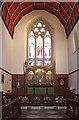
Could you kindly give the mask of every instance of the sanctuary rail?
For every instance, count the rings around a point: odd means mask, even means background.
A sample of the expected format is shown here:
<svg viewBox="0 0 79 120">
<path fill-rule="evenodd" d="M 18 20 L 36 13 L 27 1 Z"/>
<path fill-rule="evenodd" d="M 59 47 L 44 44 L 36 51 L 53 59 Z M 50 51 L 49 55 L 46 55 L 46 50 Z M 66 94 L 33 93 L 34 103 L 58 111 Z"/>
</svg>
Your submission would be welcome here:
<svg viewBox="0 0 79 120">
<path fill-rule="evenodd" d="M 47 105 L 45 106 L 52 106 L 50 105 L 55 106 L 66 106 L 66 99 L 76 99 L 74 98 L 79 97 L 79 94 L 61 94 L 47 95 L 33 95 L 19 94 L 3 94 L 3 99 L 4 97 L 3 102 L 4 104 L 5 100 L 8 104 L 8 101 L 12 100 L 19 97 L 22 97 L 21 102 L 21 106 L 26 106 L 24 105 L 29 106 L 35 105 L 33 106 L 37 105 L 36 106 L 38 105 L 43 106 Z"/>
<path fill-rule="evenodd" d="M 73 118 L 77 120 L 78 118 L 79 120 L 79 98 L 77 99 L 72 100 L 74 99 L 68 99 L 66 100 L 67 106 L 67 112 L 66 110 L 67 115 L 68 115 Z"/>
<path fill-rule="evenodd" d="M 22 98 L 17 98 L 13 100 L 8 103 L 7 103 L 3 105 L 2 106 L 2 120 L 7 119 L 12 119 L 16 118 L 17 115 L 21 114 L 21 108 L 20 110 L 21 103 L 20 105 L 21 99 Z"/>
</svg>

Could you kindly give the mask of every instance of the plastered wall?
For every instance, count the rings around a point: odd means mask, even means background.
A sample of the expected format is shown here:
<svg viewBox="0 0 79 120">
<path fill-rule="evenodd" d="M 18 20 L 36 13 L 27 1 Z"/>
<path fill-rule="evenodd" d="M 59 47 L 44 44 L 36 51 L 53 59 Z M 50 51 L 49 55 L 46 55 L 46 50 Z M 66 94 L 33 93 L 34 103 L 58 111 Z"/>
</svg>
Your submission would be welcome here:
<svg viewBox="0 0 79 120">
<path fill-rule="evenodd" d="M 2 20 L 0 15 L 0 29 L 1 27 L 0 32 L 0 67 L 2 67 Z M 2 90 L 2 86 L 1 79 L 1 68 L 0 70 L 0 92 Z"/>
<path fill-rule="evenodd" d="M 78 50 L 76 49 L 76 51 L 74 51 L 74 44 L 73 44 L 73 40 L 74 40 L 74 31 L 77 32 L 77 23 L 70 36 L 69 36 L 69 38 L 68 38 L 68 73 L 72 73 L 69 75 L 69 85 L 71 88 L 75 89 L 75 92 L 78 93 L 78 88 L 79 86 L 78 86 L 79 83 L 78 83 L 78 72 L 76 71 L 78 67 L 77 66 L 78 66 L 78 60 L 77 60 L 77 56 L 78 56 Z M 76 42 L 77 42 L 77 39 L 76 39 Z M 76 72 L 74 72 L 75 70 Z M 74 73 L 73 72 L 74 72 Z"/>
<path fill-rule="evenodd" d="M 12 90 L 12 75 L 10 75 L 7 73 L 3 71 L 1 72 L 4 72 L 4 82 L 2 84 L 2 89 L 4 92 L 4 93 L 8 91 L 8 90 Z"/>
<path fill-rule="evenodd" d="M 12 64 L 11 60 L 12 56 L 11 58 L 12 54 L 12 40 L 3 22 L 2 21 L 1 16 L 0 18 L 0 91 L 2 91 L 6 92 L 7 90 L 11 90 L 12 84 L 12 76 L 8 73 L 5 71 L 11 72 L 12 68 L 11 66 Z M 4 75 L 4 82 L 2 82 L 2 72 Z M 5 70 L 2 70 L 3 69 Z"/>
</svg>

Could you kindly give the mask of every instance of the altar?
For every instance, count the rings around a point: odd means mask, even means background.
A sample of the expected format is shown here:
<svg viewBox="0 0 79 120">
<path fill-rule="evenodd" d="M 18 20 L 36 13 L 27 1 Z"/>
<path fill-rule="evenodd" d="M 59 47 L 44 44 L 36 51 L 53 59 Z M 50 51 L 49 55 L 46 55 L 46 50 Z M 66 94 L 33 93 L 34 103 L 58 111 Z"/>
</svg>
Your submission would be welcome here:
<svg viewBox="0 0 79 120">
<path fill-rule="evenodd" d="M 49 95 L 53 94 L 53 91 L 54 89 L 52 85 L 47 85 L 49 86 L 45 85 L 30 85 L 29 87 L 28 85 L 27 94 L 36 95 Z"/>
</svg>

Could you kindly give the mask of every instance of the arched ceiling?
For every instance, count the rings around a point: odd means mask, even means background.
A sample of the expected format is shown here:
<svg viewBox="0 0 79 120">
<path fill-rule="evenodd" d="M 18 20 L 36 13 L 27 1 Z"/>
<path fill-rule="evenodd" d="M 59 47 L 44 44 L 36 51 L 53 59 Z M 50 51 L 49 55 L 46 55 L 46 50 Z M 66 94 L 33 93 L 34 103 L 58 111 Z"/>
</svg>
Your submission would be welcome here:
<svg viewBox="0 0 79 120">
<path fill-rule="evenodd" d="M 2 18 L 12 38 L 13 38 L 13 36 L 14 30 L 17 24 L 23 16 L 30 12 L 34 10 L 45 10 L 51 13 L 52 14 L 53 14 L 57 17 L 64 27 L 66 32 L 67 37 L 67 39 L 70 34 L 72 30 L 77 22 L 79 18 L 78 8 L 79 4 L 79 2 L 4 2 L 2 6 Z M 46 0 L 42 0 L 44 1 Z"/>
</svg>

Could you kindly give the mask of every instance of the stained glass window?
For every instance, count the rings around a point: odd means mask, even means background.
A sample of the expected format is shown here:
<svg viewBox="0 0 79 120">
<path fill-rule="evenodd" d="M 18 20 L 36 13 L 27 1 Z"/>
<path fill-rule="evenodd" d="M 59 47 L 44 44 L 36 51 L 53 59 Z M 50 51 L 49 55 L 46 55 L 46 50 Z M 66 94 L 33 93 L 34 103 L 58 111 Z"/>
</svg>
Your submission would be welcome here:
<svg viewBox="0 0 79 120">
<path fill-rule="evenodd" d="M 50 68 L 51 64 L 51 37 L 48 31 L 47 31 L 45 35 L 44 44 L 45 42 L 44 46 L 45 44 L 44 48 L 45 46 L 45 66 L 49 66 Z"/>
<path fill-rule="evenodd" d="M 28 53 L 29 61 L 29 66 L 34 66 L 35 64 L 35 41 L 33 31 L 31 31 L 29 35 L 29 42 L 28 40 L 29 43 L 28 47 L 28 51 L 29 55 Z"/>
<path fill-rule="evenodd" d="M 29 58 L 35 58 L 35 40 L 33 36 L 32 35 L 29 39 Z"/>
<path fill-rule="evenodd" d="M 39 23 L 33 25 L 31 32 L 29 33 L 28 44 L 28 65 L 29 67 L 36 66 L 46 66 L 51 67 L 52 63 L 51 58 L 52 54 L 51 49 L 51 36 L 49 31 L 46 25 L 41 22 L 37 22 Z"/>
<path fill-rule="evenodd" d="M 51 58 L 51 40 L 48 36 L 44 39 L 45 45 L 45 58 Z"/>
<path fill-rule="evenodd" d="M 37 58 L 43 58 L 43 40 L 41 36 L 40 35 L 37 39 Z"/>
</svg>

